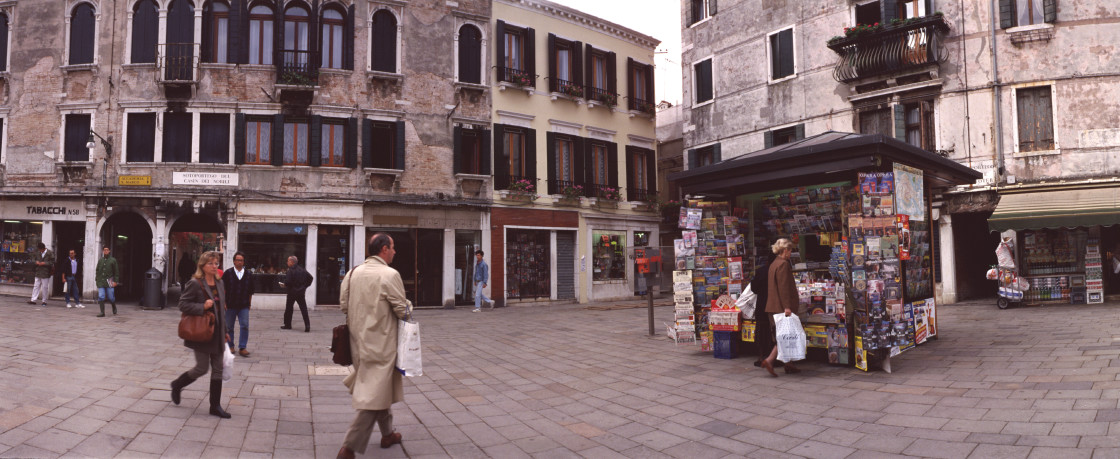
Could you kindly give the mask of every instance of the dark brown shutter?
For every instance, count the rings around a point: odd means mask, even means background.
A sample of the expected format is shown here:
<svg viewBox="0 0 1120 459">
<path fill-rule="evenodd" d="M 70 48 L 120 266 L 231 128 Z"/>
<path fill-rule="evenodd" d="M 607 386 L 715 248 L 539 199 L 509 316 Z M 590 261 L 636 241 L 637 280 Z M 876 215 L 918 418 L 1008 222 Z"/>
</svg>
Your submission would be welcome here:
<svg viewBox="0 0 1120 459">
<path fill-rule="evenodd" d="M 246 121 L 244 113 L 235 113 L 234 140 L 234 162 L 239 165 L 245 163 L 246 145 Z"/>
<path fill-rule="evenodd" d="M 618 163 L 617 158 L 618 154 L 617 143 L 609 142 L 607 145 L 607 170 L 608 176 L 607 184 L 612 187 L 618 189 Z"/>
<path fill-rule="evenodd" d="M 285 30 L 283 1 L 279 3 L 274 10 L 273 39 L 273 65 L 278 66 L 284 66 L 284 32 Z M 272 162 L 275 164 L 275 160 Z"/>
<path fill-rule="evenodd" d="M 228 47 L 227 54 L 229 63 L 248 63 L 248 40 L 244 39 L 248 29 L 248 17 L 247 8 L 245 0 L 232 0 L 229 15 L 229 21 L 227 29 L 228 33 Z"/>
<path fill-rule="evenodd" d="M 93 63 L 95 28 L 95 19 L 93 7 L 88 3 L 80 3 L 73 10 L 70 26 L 69 60 L 68 64 L 72 65 Z"/>
<path fill-rule="evenodd" d="M 133 13 L 132 30 L 131 63 L 155 63 L 159 16 L 158 8 L 153 0 L 142 0 L 135 5 Z"/>
<path fill-rule="evenodd" d="M 307 64 L 309 70 L 315 71 L 319 69 L 322 63 L 320 41 L 321 29 L 319 26 L 319 1 L 316 0 L 311 3 L 310 15 L 308 19 L 308 49 Z"/>
<path fill-rule="evenodd" d="M 494 146 L 494 188 L 503 190 L 509 188 L 510 162 L 506 141 L 505 130 L 506 126 L 498 124 L 493 126 Z"/>
<path fill-rule="evenodd" d="M 271 164 L 275 166 L 283 166 L 285 153 L 284 148 L 285 123 L 283 114 L 277 113 L 273 118 L 273 125 L 271 128 L 271 139 L 272 143 L 270 148 Z"/>
<path fill-rule="evenodd" d="M 342 45 L 343 59 L 343 69 L 350 70 L 354 70 L 354 61 L 355 13 L 355 6 L 351 5 L 347 9 L 343 27 L 343 41 Z"/>
<path fill-rule="evenodd" d="M 794 60 L 793 29 L 787 29 L 776 34 L 779 38 L 780 68 L 780 77 L 788 76 L 793 74 L 795 70 Z"/>
<path fill-rule="evenodd" d="M 496 56 L 495 60 L 496 76 L 496 81 L 506 81 L 505 69 L 507 64 L 505 58 L 505 22 L 497 19 L 495 29 L 495 45 L 494 47 Z"/>
<path fill-rule="evenodd" d="M 90 161 L 90 150 L 86 147 L 91 131 L 91 115 L 85 114 L 71 114 L 65 116 L 66 128 L 64 159 L 66 161 Z"/>
<path fill-rule="evenodd" d="M 607 86 L 607 92 L 611 94 L 618 94 L 617 87 L 617 68 L 616 63 L 617 57 L 615 52 L 608 52 L 606 58 Z"/>
<path fill-rule="evenodd" d="M 523 47 L 524 52 L 523 56 L 524 62 L 523 69 L 532 82 L 532 87 L 535 88 L 536 82 L 535 42 L 535 31 L 531 28 L 525 28 L 525 43 Z"/>
<path fill-rule="evenodd" d="M 589 148 L 585 139 L 581 137 L 572 137 L 572 159 L 573 163 L 571 181 L 583 187 L 586 194 L 588 181 L 587 178 L 586 155 L 588 154 L 586 149 Z"/>
<path fill-rule="evenodd" d="M 465 156 L 462 150 L 462 130 L 461 126 L 453 126 L 453 174 L 459 174 L 463 169 L 461 165 L 465 160 Z"/>
<path fill-rule="evenodd" d="M 708 0 L 709 2 L 709 10 L 708 12 L 709 16 L 714 16 L 716 15 L 718 11 L 717 0 Z"/>
<path fill-rule="evenodd" d="M 1016 25 L 1015 7 L 1015 0 L 999 0 L 999 12 L 1000 28 L 1005 29 L 1013 27 Z"/>
<path fill-rule="evenodd" d="M 131 113 L 127 115 L 127 142 L 125 156 L 126 161 L 131 163 L 140 162 L 154 162 L 154 136 L 156 124 L 156 113 Z"/>
<path fill-rule="evenodd" d="M 550 92 L 554 92 L 558 91 L 558 87 L 556 81 L 558 73 L 557 64 L 558 66 L 558 51 L 556 45 L 556 36 L 550 32 L 547 37 L 548 75 L 548 88 Z"/>
<path fill-rule="evenodd" d="M 629 110 L 635 110 L 638 108 L 635 99 L 641 97 L 635 93 L 636 89 L 635 84 L 637 80 L 636 73 L 637 72 L 633 58 L 628 57 L 627 60 L 626 72 L 627 84 L 627 99 L 628 101 L 627 106 Z"/>
<path fill-rule="evenodd" d="M 459 74 L 458 78 L 460 82 L 481 84 L 481 32 L 473 26 L 469 25 L 465 25 L 460 29 L 459 36 L 459 48 L 458 52 L 459 60 Z"/>
<path fill-rule="evenodd" d="M 884 0 L 880 2 L 881 8 L 881 19 L 883 23 L 889 23 L 891 19 L 896 19 L 900 18 L 897 0 Z"/>
<path fill-rule="evenodd" d="M 374 130 L 373 121 L 369 119 L 362 119 L 362 154 L 362 166 L 366 168 L 374 168 L 373 150 L 375 141 L 374 138 Z"/>
<path fill-rule="evenodd" d="M 795 140 L 800 140 L 805 138 L 805 124 L 799 124 L 794 127 L 795 136 Z"/>
<path fill-rule="evenodd" d="M 559 178 L 559 171 L 557 167 L 557 163 L 556 140 L 555 133 L 551 132 L 546 132 L 546 136 L 547 186 L 547 190 L 548 194 L 557 194 L 559 189 L 556 182 Z"/>
<path fill-rule="evenodd" d="M 9 31 L 9 19 L 7 14 L 0 13 L 0 72 L 7 71 L 8 41 Z"/>
<path fill-rule="evenodd" d="M 349 118 L 345 134 L 346 141 L 345 148 L 345 165 L 349 168 L 357 168 L 357 144 L 358 118 Z"/>
<path fill-rule="evenodd" d="M 698 166 L 697 149 L 689 149 L 687 152 L 687 156 L 688 170 L 696 169 Z M 766 135 L 769 141 L 767 147 L 768 149 L 772 144 L 772 131 L 766 131 Z"/>
<path fill-rule="evenodd" d="M 163 128 L 162 157 L 162 162 L 177 162 L 184 163 L 191 162 L 191 154 L 193 119 L 192 113 L 179 113 L 165 112 L 163 118 L 164 124 Z"/>
<path fill-rule="evenodd" d="M 626 177 L 626 200 L 635 201 L 637 192 L 640 188 L 637 183 L 636 176 L 638 149 L 632 146 L 625 146 L 625 169 L 624 174 Z"/>
<path fill-rule="evenodd" d="M 492 164 L 491 155 L 491 130 L 482 130 L 479 137 L 480 144 L 481 168 L 478 174 L 487 175 L 491 174 L 491 162 Z"/>
<path fill-rule="evenodd" d="M 572 82 L 578 86 L 583 86 L 583 43 L 577 41 L 572 43 L 572 65 L 571 74 Z"/>
<path fill-rule="evenodd" d="M 658 175 L 657 174 L 657 156 L 655 150 L 646 150 L 647 183 L 645 185 L 647 191 L 649 196 L 655 196 L 657 192 Z"/>
<path fill-rule="evenodd" d="M 721 150 L 721 143 L 716 143 L 711 147 L 713 152 L 713 165 L 722 161 Z"/>
<path fill-rule="evenodd" d="M 395 15 L 386 10 L 378 10 L 373 17 L 371 34 L 371 69 L 377 71 L 395 73 L 399 71 L 396 67 L 396 31 L 397 27 Z"/>
<path fill-rule="evenodd" d="M 394 148 L 393 155 L 393 168 L 401 170 L 406 169 L 405 153 L 406 149 L 405 122 L 403 120 L 395 122 L 395 129 L 393 139 L 393 144 Z"/>
<path fill-rule="evenodd" d="M 214 44 L 213 35 L 214 35 L 213 26 L 214 16 L 213 11 L 213 2 L 209 2 L 204 5 L 202 16 L 202 27 L 201 31 L 202 35 L 200 41 L 201 44 L 200 57 L 201 62 L 213 62 L 215 58 L 213 51 Z M 227 33 L 231 27 L 227 26 Z M 227 58 L 231 57 L 227 53 Z"/>
<path fill-rule="evenodd" d="M 774 141 L 773 136 L 774 132 L 772 130 L 764 131 L 764 148 L 770 148 L 774 146 Z"/>
<path fill-rule="evenodd" d="M 906 124 L 905 107 L 901 104 L 896 104 L 893 111 L 894 115 L 894 137 L 902 142 L 906 142 Z"/>
<path fill-rule="evenodd" d="M 648 104 L 656 104 L 654 74 L 655 74 L 653 65 L 646 65 L 644 69 L 646 73 L 646 92 L 643 98 Z"/>
<path fill-rule="evenodd" d="M 310 120 L 309 129 L 309 133 L 310 143 L 308 151 L 308 166 L 321 166 L 322 146 L 322 117 L 319 115 L 312 115 Z"/>
<path fill-rule="evenodd" d="M 230 118 L 228 114 L 200 114 L 200 121 L 199 142 L 200 150 L 199 163 L 228 164 L 229 160 L 230 130 Z"/>
<path fill-rule="evenodd" d="M 589 44 L 585 45 L 584 64 L 584 75 L 585 97 L 589 99 L 592 97 L 590 90 L 594 85 L 594 76 L 593 55 L 594 48 Z"/>
<path fill-rule="evenodd" d="M 525 153 L 524 166 L 526 170 L 526 176 L 532 184 L 537 185 L 537 178 L 536 166 L 537 162 L 536 151 L 536 131 L 533 129 L 525 129 L 525 147 L 524 149 Z"/>
</svg>

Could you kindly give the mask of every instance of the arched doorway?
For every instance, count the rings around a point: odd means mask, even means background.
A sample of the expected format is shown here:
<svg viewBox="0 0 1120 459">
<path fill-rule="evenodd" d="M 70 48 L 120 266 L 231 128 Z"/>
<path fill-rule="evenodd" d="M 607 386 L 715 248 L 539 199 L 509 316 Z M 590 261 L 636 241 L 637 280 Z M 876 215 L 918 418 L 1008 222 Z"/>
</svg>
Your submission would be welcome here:
<svg viewBox="0 0 1120 459">
<path fill-rule="evenodd" d="M 152 244 L 153 236 L 149 223 L 139 214 L 131 212 L 123 212 L 110 216 L 102 227 L 100 233 L 101 247 L 108 245 L 111 251 L 111 255 L 117 259 L 121 276 L 114 293 L 118 301 L 139 300 L 142 294 L 144 273 L 152 267 Z M 97 251 L 99 257 L 101 251 L 99 247 Z"/>
<path fill-rule="evenodd" d="M 214 216 L 202 213 L 192 213 L 183 215 L 172 224 L 169 236 L 170 244 L 166 277 L 169 281 L 169 285 L 185 282 L 196 270 L 198 257 L 203 253 L 209 251 L 222 251 L 224 247 L 224 229 Z"/>
</svg>

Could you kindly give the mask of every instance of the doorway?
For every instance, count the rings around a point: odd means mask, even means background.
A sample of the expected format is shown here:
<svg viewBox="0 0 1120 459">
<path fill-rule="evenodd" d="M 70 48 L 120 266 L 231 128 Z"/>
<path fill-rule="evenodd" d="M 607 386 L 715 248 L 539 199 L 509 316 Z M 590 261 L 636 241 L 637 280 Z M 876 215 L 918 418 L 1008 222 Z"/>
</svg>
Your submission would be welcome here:
<svg viewBox="0 0 1120 459">
<path fill-rule="evenodd" d="M 350 226 L 319 225 L 318 229 L 317 262 L 316 275 L 317 289 L 316 300 L 317 304 L 328 304 L 335 305 L 339 304 L 341 280 L 349 269 Z"/>
<path fill-rule="evenodd" d="M 177 285 L 182 286 L 194 273 L 197 269 L 197 260 L 202 253 L 212 251 L 221 253 L 224 249 L 224 229 L 215 216 L 206 214 L 196 214 L 192 213 L 181 216 L 173 223 L 169 232 L 170 247 L 169 262 L 167 266 L 168 271 L 163 275 L 170 285 Z"/>
<path fill-rule="evenodd" d="M 100 233 L 102 243 L 110 247 L 110 254 L 117 260 L 121 276 L 114 294 L 119 301 L 134 301 L 140 299 L 142 293 L 144 273 L 152 267 L 152 232 L 148 223 L 141 215 L 131 212 L 123 212 L 110 217 L 103 226 Z"/>
<path fill-rule="evenodd" d="M 56 269 L 58 273 L 52 281 L 52 295 L 63 295 L 63 286 L 65 282 L 65 273 L 68 268 L 65 264 L 70 250 L 74 250 L 78 258 L 80 271 L 86 269 L 82 258 L 84 248 L 85 222 L 54 222 L 55 241 L 53 247 L 57 261 L 59 265 Z M 79 292 L 85 287 L 80 276 L 77 280 Z M 95 266 L 95 262 L 89 266 Z"/>
<path fill-rule="evenodd" d="M 961 213 L 952 215 L 953 240 L 955 245 L 954 251 L 956 259 L 956 273 L 943 273 L 957 276 L 958 301 L 994 297 L 998 292 L 996 283 L 986 279 L 986 271 L 996 263 L 995 249 L 1000 241 L 999 233 L 989 230 L 987 220 L 991 212 Z"/>
<path fill-rule="evenodd" d="M 367 228 L 367 234 L 372 235 L 379 232 L 387 233 L 393 238 L 396 254 L 391 266 L 400 273 L 406 292 L 406 297 L 416 306 L 427 306 L 442 307 L 443 235 L 444 229 L 385 229 Z"/>
<path fill-rule="evenodd" d="M 474 270 L 476 262 L 475 251 L 481 249 L 481 232 L 474 230 L 455 230 L 455 259 L 454 263 L 455 273 L 455 297 L 456 305 L 473 305 L 475 292 L 474 287 Z M 488 265 L 492 264 L 488 254 L 485 254 L 484 259 Z M 487 285 L 493 280 L 487 279 Z"/>
</svg>

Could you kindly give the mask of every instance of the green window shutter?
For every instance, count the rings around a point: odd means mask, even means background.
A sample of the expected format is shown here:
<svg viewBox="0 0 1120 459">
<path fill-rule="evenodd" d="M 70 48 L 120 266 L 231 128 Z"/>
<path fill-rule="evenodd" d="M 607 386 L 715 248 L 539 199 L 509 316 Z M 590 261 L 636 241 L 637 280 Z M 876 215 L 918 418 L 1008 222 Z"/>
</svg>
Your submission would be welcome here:
<svg viewBox="0 0 1120 459">
<path fill-rule="evenodd" d="M 346 139 L 345 152 L 345 165 L 349 168 L 357 168 L 357 143 L 358 121 L 357 117 L 348 119 L 348 123 L 345 135 Z"/>
<path fill-rule="evenodd" d="M 1015 0 L 999 0 L 999 21 L 1001 29 L 1007 29 L 1015 26 Z"/>
<path fill-rule="evenodd" d="M 321 166 L 322 126 L 322 119 L 320 115 L 314 115 L 311 117 L 309 129 L 310 146 L 308 156 L 309 166 Z"/>
<path fill-rule="evenodd" d="M 404 170 L 405 168 L 405 121 L 396 121 L 396 126 L 394 140 L 394 163 L 393 165 L 395 169 Z"/>
<path fill-rule="evenodd" d="M 894 107 L 894 126 L 895 138 L 905 143 L 906 141 L 905 107 L 901 104 L 896 104 Z"/>
<path fill-rule="evenodd" d="M 362 167 L 369 168 L 373 167 L 373 121 L 369 119 L 362 119 Z"/>
<path fill-rule="evenodd" d="M 1056 22 L 1056 0 L 1044 0 L 1043 8 L 1044 12 L 1044 21 L 1047 23 L 1052 23 Z"/>
<path fill-rule="evenodd" d="M 271 156 L 271 164 L 275 166 L 283 166 L 284 156 L 284 136 L 285 126 L 283 114 L 275 114 L 273 124 L 271 131 L 272 135 Z"/>
<path fill-rule="evenodd" d="M 713 152 L 713 165 L 722 161 L 721 152 L 721 143 L 717 143 L 712 146 Z"/>
<path fill-rule="evenodd" d="M 800 140 L 805 138 L 805 128 L 804 124 L 799 124 L 795 126 L 795 140 Z"/>
<path fill-rule="evenodd" d="M 546 132 L 546 140 L 547 182 L 547 191 L 549 195 L 559 193 L 556 181 L 558 178 L 558 173 L 555 143 L 556 143 L 555 134 L 552 132 Z"/>
<path fill-rule="evenodd" d="M 235 116 L 234 139 L 234 160 L 235 164 L 245 164 L 246 144 L 246 119 L 244 113 L 236 113 Z"/>
<path fill-rule="evenodd" d="M 462 128 L 456 125 L 453 129 L 453 173 L 457 174 L 461 172 L 462 152 Z"/>
<path fill-rule="evenodd" d="M 773 137 L 773 131 L 764 131 L 764 148 L 768 149 L 774 146 Z"/>
</svg>

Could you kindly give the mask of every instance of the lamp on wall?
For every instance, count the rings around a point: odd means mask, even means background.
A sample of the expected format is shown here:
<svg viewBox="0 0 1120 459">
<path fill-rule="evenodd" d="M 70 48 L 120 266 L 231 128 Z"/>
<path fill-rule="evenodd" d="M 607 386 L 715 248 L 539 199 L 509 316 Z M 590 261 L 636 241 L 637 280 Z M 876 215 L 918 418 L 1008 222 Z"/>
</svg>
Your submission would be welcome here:
<svg viewBox="0 0 1120 459">
<path fill-rule="evenodd" d="M 99 140 L 105 149 L 106 153 L 104 160 L 102 189 L 107 186 L 107 171 L 109 164 L 109 158 L 112 153 L 112 142 L 101 136 L 91 129 L 89 135 L 86 145 L 87 149 L 92 149 L 96 147 L 95 138 Z"/>
</svg>

